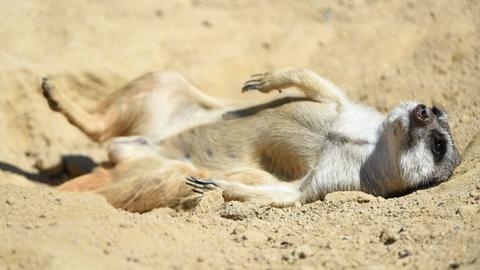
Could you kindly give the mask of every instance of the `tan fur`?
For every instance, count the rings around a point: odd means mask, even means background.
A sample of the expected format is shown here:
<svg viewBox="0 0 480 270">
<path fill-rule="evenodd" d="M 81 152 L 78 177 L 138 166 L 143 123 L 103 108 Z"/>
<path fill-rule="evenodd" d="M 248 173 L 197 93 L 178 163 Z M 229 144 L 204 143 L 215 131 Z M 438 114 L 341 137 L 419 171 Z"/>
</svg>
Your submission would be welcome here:
<svg viewBox="0 0 480 270">
<path fill-rule="evenodd" d="M 106 185 L 106 184 L 112 180 L 111 172 L 103 168 L 96 168 L 93 172 L 88 174 L 77 177 L 74 181 L 70 181 L 66 182 L 58 187 L 59 190 L 64 191 L 74 191 L 78 192 L 85 191 L 94 190 Z"/>
<path fill-rule="evenodd" d="M 147 139 L 147 143 L 135 137 L 128 137 L 124 140 L 114 139 L 109 150 L 111 161 L 116 165 L 111 169 L 100 169 L 91 174 L 74 179 L 59 188 L 66 191 L 93 191 L 104 196 L 113 206 L 136 212 L 143 212 L 162 206 L 176 207 L 189 204 L 192 199 L 198 198 L 185 183 L 185 177 L 216 178 L 249 185 L 275 183 L 280 180 L 290 182 L 303 178 L 315 165 L 323 142 L 327 136 L 321 127 L 330 121 L 337 113 L 338 105 L 346 99 L 341 92 L 324 91 L 324 80 L 310 71 L 299 69 L 287 69 L 253 77 L 245 86 L 245 91 L 256 85 L 263 85 L 256 89 L 265 92 L 294 86 L 305 93 L 306 99 L 290 99 L 279 106 L 272 103 L 257 107 L 243 108 L 248 117 L 236 115 L 238 106 L 226 104 L 205 95 L 180 75 L 170 72 L 151 73 L 135 80 L 101 101 L 95 111 L 87 113 L 68 100 L 62 92 L 45 80 L 42 88 L 51 108 L 60 112 L 74 125 L 79 128 L 94 141 L 101 142 L 117 137 L 139 135 Z M 256 192 L 245 194 L 236 186 L 224 188 L 224 196 L 228 199 L 246 199 L 255 196 Z"/>
</svg>

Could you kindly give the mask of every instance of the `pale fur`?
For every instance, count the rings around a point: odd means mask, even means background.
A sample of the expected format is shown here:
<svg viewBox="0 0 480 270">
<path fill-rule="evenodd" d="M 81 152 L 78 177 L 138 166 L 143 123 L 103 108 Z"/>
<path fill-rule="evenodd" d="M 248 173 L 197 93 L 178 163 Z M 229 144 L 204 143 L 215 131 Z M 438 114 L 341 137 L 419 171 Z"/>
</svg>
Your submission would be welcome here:
<svg viewBox="0 0 480 270">
<path fill-rule="evenodd" d="M 257 90 L 265 93 L 293 86 L 303 92 L 305 98 L 283 98 L 258 106 L 226 104 L 205 95 L 181 76 L 172 72 L 150 74 L 136 80 L 101 102 L 98 109 L 91 113 L 86 113 L 69 101 L 63 93 L 45 81 L 42 89 L 52 108 L 59 111 L 95 141 L 105 141 L 114 137 L 108 153 L 113 167 L 65 184 L 61 189 L 76 191 L 91 190 L 105 196 L 114 206 L 137 212 L 147 211 L 156 207 L 185 205 L 199 198 L 185 182 L 185 177 L 193 176 L 210 181 L 189 182 L 199 194 L 206 189 L 222 188 L 225 200 L 265 200 L 276 206 L 286 206 L 318 200 L 330 192 L 341 190 L 358 190 L 386 197 L 401 193 L 425 183 L 445 181 L 460 161 L 446 122 L 446 115 L 438 117 L 424 129 L 415 129 L 416 142 L 411 146 L 406 146 L 412 127 L 410 119 L 413 110 L 418 104 L 414 102 L 402 104 L 386 117 L 375 110 L 350 101 L 340 88 L 310 70 L 302 69 L 285 69 L 255 76 L 243 86 L 244 91 Z M 429 129 L 435 129 L 448 138 L 447 161 L 434 161 L 427 138 Z M 85 184 L 89 178 L 91 182 L 103 182 L 104 186 Z M 114 138 L 134 135 L 138 137 Z"/>
</svg>

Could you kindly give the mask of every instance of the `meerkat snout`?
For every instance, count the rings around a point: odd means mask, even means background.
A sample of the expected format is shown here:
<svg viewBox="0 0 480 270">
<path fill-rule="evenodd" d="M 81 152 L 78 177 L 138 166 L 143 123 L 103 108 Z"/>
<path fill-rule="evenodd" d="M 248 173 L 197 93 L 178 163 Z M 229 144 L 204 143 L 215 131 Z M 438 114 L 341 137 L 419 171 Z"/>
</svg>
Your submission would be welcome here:
<svg viewBox="0 0 480 270">
<path fill-rule="evenodd" d="M 431 114 L 429 109 L 428 109 L 426 105 L 422 104 L 418 104 L 414 109 L 412 112 L 412 116 L 417 123 L 423 125 L 429 124 L 432 120 Z"/>
</svg>

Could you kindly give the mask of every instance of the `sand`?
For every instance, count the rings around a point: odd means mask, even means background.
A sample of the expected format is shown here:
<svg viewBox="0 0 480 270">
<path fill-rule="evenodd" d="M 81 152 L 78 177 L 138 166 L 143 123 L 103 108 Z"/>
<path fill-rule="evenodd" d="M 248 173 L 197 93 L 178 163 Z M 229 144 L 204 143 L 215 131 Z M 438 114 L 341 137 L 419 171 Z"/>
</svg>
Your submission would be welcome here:
<svg viewBox="0 0 480 270">
<path fill-rule="evenodd" d="M 1 0 L 0 8 L 0 269 L 287 269 L 343 269 L 358 268 L 381 269 L 480 269 L 480 2 L 473 0 L 377 1 L 373 0 L 311 1 L 153 1 L 97 1 L 89 0 L 67 1 L 43 0 L 21 1 Z M 147 72 L 158 70 L 174 70 L 183 74 L 207 93 L 224 98 L 262 98 L 257 94 L 240 95 L 239 88 L 251 74 L 289 66 L 311 68 L 341 86 L 353 100 L 367 104 L 385 112 L 403 101 L 412 99 L 439 106 L 448 111 L 454 136 L 464 159 L 449 181 L 433 188 L 386 200 L 357 192 L 331 193 L 325 200 L 298 207 L 278 209 L 254 203 L 224 202 L 218 193 L 208 193 L 194 212 L 177 212 L 171 209 L 159 209 L 140 215 L 114 209 L 101 197 L 93 194 L 60 193 L 48 185 L 61 182 L 68 176 L 48 177 L 44 172 L 58 173 L 61 168 L 54 168 L 62 159 L 88 163 L 106 161 L 105 146 L 93 143 L 59 114 L 51 111 L 40 93 L 39 86 L 43 76 L 55 77 L 64 86 L 67 95 L 84 108 L 90 108 L 101 98 L 128 81 Z"/>
</svg>

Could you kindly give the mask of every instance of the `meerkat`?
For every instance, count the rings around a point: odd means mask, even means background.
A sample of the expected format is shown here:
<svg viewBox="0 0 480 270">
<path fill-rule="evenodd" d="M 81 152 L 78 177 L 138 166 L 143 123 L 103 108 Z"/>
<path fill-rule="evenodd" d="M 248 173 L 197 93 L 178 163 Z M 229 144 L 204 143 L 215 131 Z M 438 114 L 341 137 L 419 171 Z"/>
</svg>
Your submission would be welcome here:
<svg viewBox="0 0 480 270">
<path fill-rule="evenodd" d="M 350 101 L 340 88 L 311 70 L 290 68 L 252 76 L 243 86 L 242 92 L 259 91 L 263 93 L 296 87 L 304 95 L 281 97 L 270 102 L 247 106 L 223 102 L 204 94 L 179 74 L 171 72 L 152 73 L 135 80 L 106 98 L 95 111 L 88 113 L 74 104 L 47 80 L 42 83 L 43 93 L 52 109 L 60 112 L 94 141 L 103 142 L 112 139 L 108 151 L 111 165 L 65 183 L 58 188 L 65 191 L 90 191 L 103 195 L 113 206 L 136 212 L 145 212 L 157 207 L 195 204 L 206 190 L 221 189 L 225 200 L 263 200 L 274 206 L 282 207 L 321 200 L 328 192 L 358 190 L 377 196 L 392 197 L 419 187 L 433 185 L 447 180 L 461 161 L 449 128 L 447 114 L 436 107 L 429 107 L 416 102 L 405 102 L 385 116 L 372 108 Z"/>
</svg>

